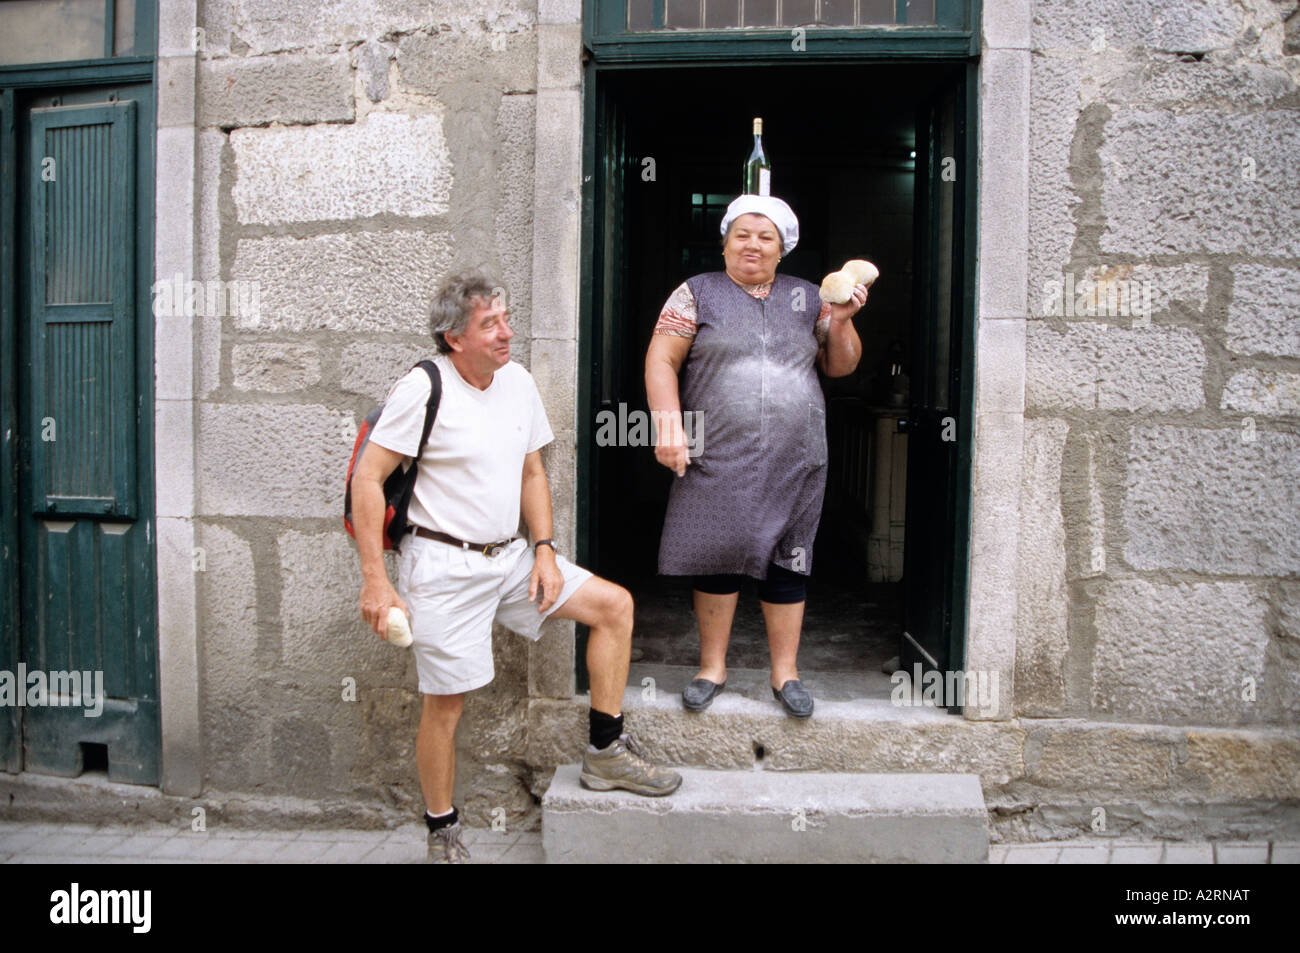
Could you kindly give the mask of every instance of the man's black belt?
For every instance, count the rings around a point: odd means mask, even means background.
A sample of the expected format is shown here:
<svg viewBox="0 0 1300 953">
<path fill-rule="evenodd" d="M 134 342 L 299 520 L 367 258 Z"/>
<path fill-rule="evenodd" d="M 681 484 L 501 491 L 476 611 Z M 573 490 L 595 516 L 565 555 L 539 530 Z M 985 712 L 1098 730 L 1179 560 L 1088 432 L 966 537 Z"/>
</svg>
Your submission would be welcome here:
<svg viewBox="0 0 1300 953">
<path fill-rule="evenodd" d="M 447 534 L 416 526 L 411 532 L 421 537 L 454 545 L 466 550 L 479 552 L 486 556 L 491 557 L 499 555 L 502 549 L 519 537 L 511 537 L 507 539 L 495 542 L 483 544 L 467 542 Z"/>
</svg>

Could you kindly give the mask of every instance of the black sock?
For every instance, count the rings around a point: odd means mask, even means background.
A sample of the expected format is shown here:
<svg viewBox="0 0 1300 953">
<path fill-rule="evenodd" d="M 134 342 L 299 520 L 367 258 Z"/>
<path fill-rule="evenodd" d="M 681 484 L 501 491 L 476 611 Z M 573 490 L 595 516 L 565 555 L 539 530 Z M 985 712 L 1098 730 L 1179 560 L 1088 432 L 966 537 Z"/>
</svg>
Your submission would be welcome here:
<svg viewBox="0 0 1300 953">
<path fill-rule="evenodd" d="M 441 817 L 434 817 L 426 810 L 424 818 L 430 832 L 455 824 L 458 820 L 458 812 L 454 805 L 450 813 Z"/>
<path fill-rule="evenodd" d="M 598 750 L 606 748 L 623 733 L 623 715 L 612 716 L 592 708 L 589 711 L 589 743 Z"/>
</svg>

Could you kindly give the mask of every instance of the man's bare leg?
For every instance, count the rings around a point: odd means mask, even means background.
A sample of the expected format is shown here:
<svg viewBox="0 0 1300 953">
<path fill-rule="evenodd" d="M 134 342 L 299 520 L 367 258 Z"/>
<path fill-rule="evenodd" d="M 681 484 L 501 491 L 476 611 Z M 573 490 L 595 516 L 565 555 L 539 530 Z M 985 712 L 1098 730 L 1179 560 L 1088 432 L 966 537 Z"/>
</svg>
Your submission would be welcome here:
<svg viewBox="0 0 1300 953">
<path fill-rule="evenodd" d="M 590 684 L 591 705 L 597 711 L 614 716 L 620 715 L 629 671 L 634 608 L 632 597 L 626 589 L 600 577 L 591 577 L 551 616 L 578 621 L 590 628 L 586 658 Z"/>
<path fill-rule="evenodd" d="M 430 814 L 441 815 L 451 811 L 455 772 L 455 732 L 463 707 L 464 693 L 452 695 L 423 695 L 422 715 L 416 742 L 416 758 L 420 782 L 427 810 Z"/>
<path fill-rule="evenodd" d="M 634 609 L 632 597 L 625 589 L 602 578 L 594 577 L 585 582 L 553 615 L 583 623 L 590 628 L 587 656 L 591 701 L 588 748 L 581 765 L 580 781 L 584 786 L 597 790 L 625 789 L 647 796 L 663 796 L 673 793 L 682 783 L 681 775 L 648 762 L 623 740 L 622 702 L 629 670 Z M 596 738 L 607 731 L 603 741 Z"/>
<path fill-rule="evenodd" d="M 694 590 L 694 607 L 698 623 L 701 648 L 699 670 L 694 678 L 707 680 L 716 684 L 723 684 L 727 677 L 726 654 L 735 612 L 740 593 L 714 594 Z"/>
</svg>

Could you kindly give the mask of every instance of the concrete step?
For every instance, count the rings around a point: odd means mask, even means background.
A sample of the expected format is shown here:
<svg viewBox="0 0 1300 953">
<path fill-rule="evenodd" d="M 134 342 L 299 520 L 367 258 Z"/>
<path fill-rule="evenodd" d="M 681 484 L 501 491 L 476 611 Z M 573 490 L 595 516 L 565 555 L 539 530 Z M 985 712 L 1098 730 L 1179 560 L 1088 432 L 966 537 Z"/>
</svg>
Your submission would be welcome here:
<svg viewBox="0 0 1300 953">
<path fill-rule="evenodd" d="M 593 792 L 580 787 L 578 765 L 560 766 L 542 802 L 543 845 L 548 863 L 707 863 L 711 862 L 980 863 L 988 862 L 988 821 L 979 778 L 972 774 L 872 774 L 751 770 L 713 771 L 695 768 L 682 768 L 683 786 L 669 797 L 649 798 L 625 792 Z"/>
</svg>

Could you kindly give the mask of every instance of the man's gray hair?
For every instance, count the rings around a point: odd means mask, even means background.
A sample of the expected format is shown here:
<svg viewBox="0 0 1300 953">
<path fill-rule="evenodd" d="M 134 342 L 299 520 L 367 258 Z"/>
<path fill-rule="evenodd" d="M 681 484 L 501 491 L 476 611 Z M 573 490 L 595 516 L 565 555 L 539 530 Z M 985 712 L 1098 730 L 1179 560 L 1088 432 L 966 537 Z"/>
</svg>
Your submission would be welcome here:
<svg viewBox="0 0 1300 953">
<path fill-rule="evenodd" d="M 479 272 L 465 272 L 448 277 L 439 289 L 430 310 L 430 330 L 441 354 L 451 353 L 452 349 L 445 339 L 447 333 L 464 334 L 475 311 L 475 298 L 489 303 L 497 296 L 504 296 L 504 288 Z"/>
</svg>

